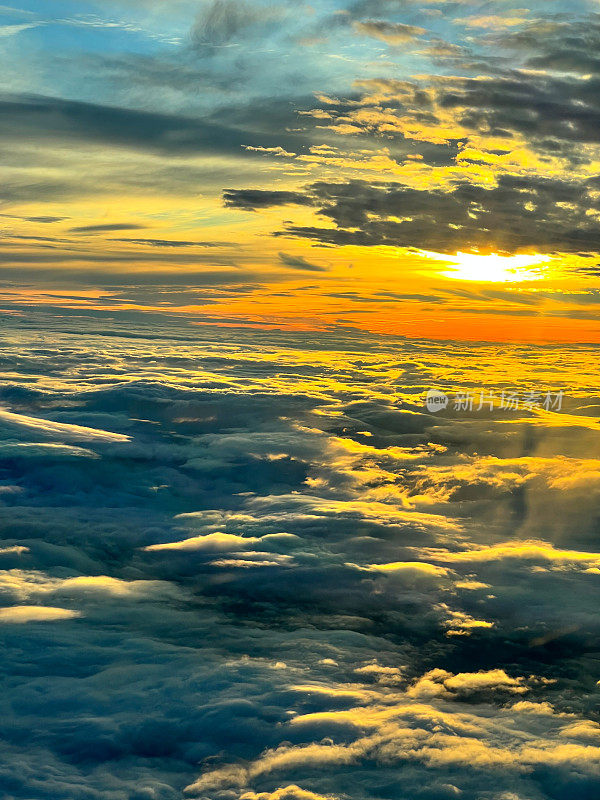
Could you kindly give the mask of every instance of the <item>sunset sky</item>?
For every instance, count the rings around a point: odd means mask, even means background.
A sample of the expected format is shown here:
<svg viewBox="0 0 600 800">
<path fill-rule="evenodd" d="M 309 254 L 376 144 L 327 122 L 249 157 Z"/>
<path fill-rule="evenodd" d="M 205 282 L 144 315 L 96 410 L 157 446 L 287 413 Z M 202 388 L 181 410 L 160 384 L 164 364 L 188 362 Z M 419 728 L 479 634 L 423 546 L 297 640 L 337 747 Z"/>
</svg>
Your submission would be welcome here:
<svg viewBox="0 0 600 800">
<path fill-rule="evenodd" d="M 598 342 L 600 338 L 598 278 L 600 203 L 600 63 L 596 54 L 600 33 L 597 2 L 540 2 L 525 10 L 506 3 L 386 1 L 266 3 L 239 0 L 46 2 L 0 7 L 0 45 L 2 165 L 2 308 L 13 315 L 30 305 L 168 311 L 218 323 L 304 330 L 348 329 L 448 339 Z"/>
<path fill-rule="evenodd" d="M 0 800 L 598 800 L 600 796 L 600 374 L 600 2 L 536 2 L 524 9 L 508 2 L 380 0 L 105 0 L 101 2 L 26 2 L 0 6 L 0 648 Z"/>
</svg>

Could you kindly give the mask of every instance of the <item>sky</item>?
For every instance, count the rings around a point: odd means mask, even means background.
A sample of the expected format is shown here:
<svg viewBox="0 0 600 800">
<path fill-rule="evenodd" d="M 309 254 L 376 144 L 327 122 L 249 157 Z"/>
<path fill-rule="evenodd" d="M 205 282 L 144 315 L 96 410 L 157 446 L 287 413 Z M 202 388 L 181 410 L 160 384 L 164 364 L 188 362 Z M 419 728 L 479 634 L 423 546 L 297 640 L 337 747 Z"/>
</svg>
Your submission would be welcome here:
<svg viewBox="0 0 600 800">
<path fill-rule="evenodd" d="M 1 154 L 2 309 L 12 315 L 31 306 L 168 311 L 219 324 L 320 332 L 346 328 L 397 335 L 478 341 L 598 342 L 599 106 L 598 102 L 600 17 L 596 2 L 534 2 L 528 10 L 501 3 L 396 0 L 304 3 L 248 2 L 242 0 L 76 3 L 47 1 L 0 7 Z"/>
<path fill-rule="evenodd" d="M 600 251 L 600 6 L 594 2 L 493 3 L 395 0 L 300 2 L 105 0 L 101 3 L 43 1 L 0 6 L 0 587 L 0 797 L 7 800 L 593 800 L 600 798 L 600 540 L 600 394 L 597 364 Z"/>
</svg>

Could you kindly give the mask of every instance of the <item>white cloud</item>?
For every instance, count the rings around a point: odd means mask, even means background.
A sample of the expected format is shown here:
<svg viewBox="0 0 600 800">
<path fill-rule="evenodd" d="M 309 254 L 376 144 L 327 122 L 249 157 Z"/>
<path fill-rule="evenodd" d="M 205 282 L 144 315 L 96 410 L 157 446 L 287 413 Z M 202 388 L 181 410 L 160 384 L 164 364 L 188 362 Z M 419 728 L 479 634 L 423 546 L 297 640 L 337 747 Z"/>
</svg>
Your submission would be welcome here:
<svg viewBox="0 0 600 800">
<path fill-rule="evenodd" d="M 13 624 L 22 624 L 30 622 L 47 622 L 58 621 L 77 618 L 81 616 L 81 612 L 73 610 L 56 607 L 24 605 L 0 608 L 0 623 Z"/>
<path fill-rule="evenodd" d="M 0 407 L 0 422 L 6 425 L 31 429 L 40 434 L 75 439 L 104 442 L 125 442 L 130 440 L 129 436 L 66 423 L 56 422 L 50 420 L 14 413 Z"/>
</svg>

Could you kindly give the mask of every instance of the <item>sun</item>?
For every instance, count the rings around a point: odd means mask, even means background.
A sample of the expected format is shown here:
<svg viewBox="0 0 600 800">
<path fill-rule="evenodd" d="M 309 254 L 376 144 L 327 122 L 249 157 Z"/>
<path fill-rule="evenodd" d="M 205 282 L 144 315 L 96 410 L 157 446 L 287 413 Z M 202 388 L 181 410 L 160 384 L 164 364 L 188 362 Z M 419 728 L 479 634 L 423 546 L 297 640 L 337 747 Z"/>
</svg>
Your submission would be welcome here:
<svg viewBox="0 0 600 800">
<path fill-rule="evenodd" d="M 544 277 L 539 265 L 548 261 L 548 257 L 541 254 L 504 256 L 495 253 L 487 255 L 457 252 L 455 256 L 450 256 L 439 254 L 427 254 L 437 260 L 445 261 L 450 267 L 442 271 L 442 275 L 451 279 L 479 282 L 517 282 L 539 280 Z"/>
</svg>

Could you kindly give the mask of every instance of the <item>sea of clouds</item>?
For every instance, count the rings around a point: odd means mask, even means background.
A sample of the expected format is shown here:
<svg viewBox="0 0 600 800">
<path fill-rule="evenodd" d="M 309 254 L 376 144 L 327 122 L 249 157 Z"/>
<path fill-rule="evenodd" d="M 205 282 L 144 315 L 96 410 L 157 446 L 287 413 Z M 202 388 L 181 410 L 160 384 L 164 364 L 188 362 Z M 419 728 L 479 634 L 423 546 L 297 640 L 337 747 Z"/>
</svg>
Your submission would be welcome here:
<svg viewBox="0 0 600 800">
<path fill-rule="evenodd" d="M 375 338 L 348 331 L 321 335 L 212 328 L 167 322 L 161 327 L 103 320 L 35 322 L 34 315 L 4 327 L 0 392 L 0 625 L 3 691 L 0 697 L 0 783 L 6 800 L 167 800 L 184 797 L 211 800 L 447 800 L 591 800 L 600 794 L 599 654 L 600 406 L 591 348 L 514 347 Z M 476 410 L 481 390 L 565 391 L 562 410 Z M 475 410 L 428 413 L 423 401 L 429 387 L 475 394 Z"/>
</svg>

